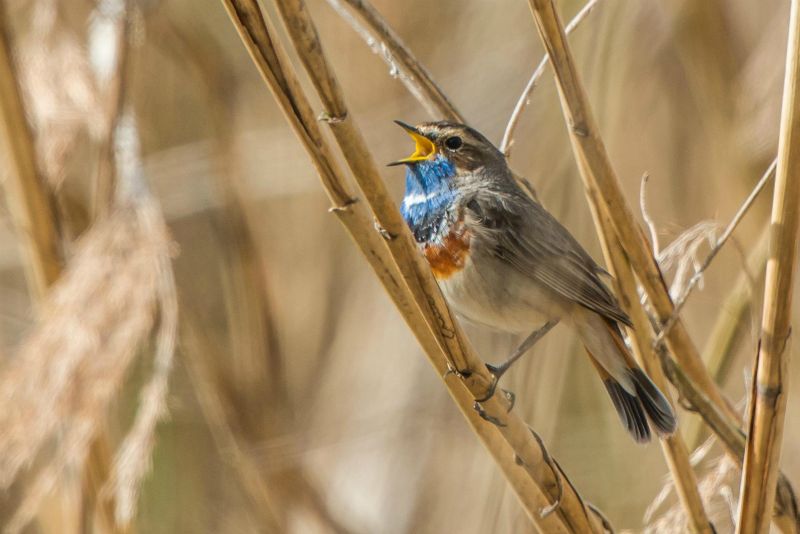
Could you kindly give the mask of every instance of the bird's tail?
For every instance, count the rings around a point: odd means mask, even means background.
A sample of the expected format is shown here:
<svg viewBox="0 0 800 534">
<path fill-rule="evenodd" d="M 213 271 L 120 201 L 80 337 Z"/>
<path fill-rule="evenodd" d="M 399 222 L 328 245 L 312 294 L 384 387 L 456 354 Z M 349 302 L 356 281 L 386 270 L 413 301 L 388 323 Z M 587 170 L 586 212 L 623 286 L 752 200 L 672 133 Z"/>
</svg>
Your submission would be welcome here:
<svg viewBox="0 0 800 534">
<path fill-rule="evenodd" d="M 639 367 L 633 359 L 623 339 L 618 325 L 588 310 L 580 310 L 575 316 L 575 325 L 590 357 L 601 377 L 622 422 L 636 441 L 642 443 L 648 442 L 651 437 L 651 425 L 659 435 L 668 435 L 674 433 L 677 427 L 677 421 L 673 409 L 664 395 L 652 381 Z"/>
</svg>

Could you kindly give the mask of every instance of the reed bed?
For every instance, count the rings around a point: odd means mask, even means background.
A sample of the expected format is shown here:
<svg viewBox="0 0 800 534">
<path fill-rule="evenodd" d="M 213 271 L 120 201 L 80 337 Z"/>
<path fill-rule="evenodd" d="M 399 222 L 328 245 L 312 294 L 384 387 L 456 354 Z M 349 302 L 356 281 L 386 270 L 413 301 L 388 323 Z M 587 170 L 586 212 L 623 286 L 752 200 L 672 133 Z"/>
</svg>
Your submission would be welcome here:
<svg viewBox="0 0 800 534">
<path fill-rule="evenodd" d="M 800 516 L 794 490 L 800 471 L 794 378 L 798 363 L 790 360 L 797 193 L 795 142 L 797 2 L 704 2 L 623 4 L 609 0 L 403 3 L 361 0 L 223 0 L 200 9 L 193 2 L 116 0 L 14 0 L 0 9 L 0 147 L 3 160 L 0 238 L 0 398 L 5 408 L 0 415 L 0 527 L 7 532 L 694 532 L 800 532 Z M 449 309 L 397 211 L 403 174 L 381 166 L 406 152 L 406 140 L 390 121 L 448 118 L 467 122 L 498 142 L 523 187 L 552 210 L 613 275 L 613 286 L 636 326 L 626 333 L 638 360 L 679 409 L 680 432 L 655 448 L 631 444 L 569 329 L 557 327 L 505 378 L 502 385 L 517 394 L 513 410 L 502 392 L 484 401 L 492 380 L 483 363 L 501 361 L 518 341 L 463 322 Z"/>
</svg>

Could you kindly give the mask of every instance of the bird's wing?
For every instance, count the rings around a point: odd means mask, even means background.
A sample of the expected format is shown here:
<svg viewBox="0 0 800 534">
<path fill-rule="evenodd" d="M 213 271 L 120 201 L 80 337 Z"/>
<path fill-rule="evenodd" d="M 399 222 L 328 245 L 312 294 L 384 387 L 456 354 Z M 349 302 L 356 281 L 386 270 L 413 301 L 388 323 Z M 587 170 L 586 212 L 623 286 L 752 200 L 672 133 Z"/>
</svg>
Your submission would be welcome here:
<svg viewBox="0 0 800 534">
<path fill-rule="evenodd" d="M 604 272 L 566 229 L 537 202 L 529 198 L 520 191 L 502 192 L 483 190 L 474 193 L 465 203 L 467 221 L 475 239 L 481 239 L 493 254 L 519 271 L 567 298 L 603 316 L 630 326 L 630 319 L 620 308 L 615 298 L 598 275 Z"/>
</svg>

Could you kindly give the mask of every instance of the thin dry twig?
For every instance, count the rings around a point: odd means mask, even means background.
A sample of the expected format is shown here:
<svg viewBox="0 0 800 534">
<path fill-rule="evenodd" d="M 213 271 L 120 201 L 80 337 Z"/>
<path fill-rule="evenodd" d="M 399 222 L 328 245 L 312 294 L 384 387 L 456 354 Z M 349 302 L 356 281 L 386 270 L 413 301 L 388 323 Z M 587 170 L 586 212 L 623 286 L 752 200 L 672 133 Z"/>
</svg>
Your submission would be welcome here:
<svg viewBox="0 0 800 534">
<path fill-rule="evenodd" d="M 764 533 L 768 531 L 770 518 L 774 503 L 788 390 L 786 384 L 789 353 L 787 346 L 791 332 L 792 290 L 793 286 L 800 210 L 796 202 L 800 196 L 800 59 L 800 0 L 792 0 L 791 6 L 776 178 L 772 208 L 769 253 L 766 274 L 760 343 L 755 363 L 749 403 L 749 424 L 739 502 L 737 533 Z"/>
<path fill-rule="evenodd" d="M 538 64 L 518 100 L 506 126 L 499 148 L 506 158 L 510 158 L 510 152 L 514 142 L 513 137 L 523 113 L 530 103 L 531 96 L 539 81 L 543 75 L 546 67 L 549 61 L 549 55 L 545 54 Z M 580 23 L 584 20 L 597 4 L 600 0 L 589 0 L 567 25 L 565 31 L 567 35 L 571 34 Z"/>
<path fill-rule="evenodd" d="M 649 231 L 654 255 L 658 258 L 661 250 L 660 246 L 660 242 L 656 225 L 647 208 L 646 196 L 647 186 L 650 177 L 648 173 L 644 173 L 641 179 L 640 192 L 640 211 Z"/>
<path fill-rule="evenodd" d="M 772 177 L 777 165 L 777 157 L 767 169 L 726 227 L 722 235 L 716 241 L 700 266 L 695 271 L 693 275 L 683 289 L 681 293 L 675 301 L 673 312 L 664 324 L 654 342 L 662 343 L 674 325 L 690 294 L 703 277 L 705 272 L 718 253 L 728 240 L 758 196 Z"/>
<path fill-rule="evenodd" d="M 498 427 L 481 418 L 473 408 L 474 400 L 491 388 L 491 378 L 464 340 L 427 268 L 420 260 L 408 231 L 388 196 L 360 137 L 347 114 L 340 91 L 321 52 L 315 29 L 302 4 L 294 2 L 282 4 L 301 57 L 307 63 L 318 68 L 308 71 L 326 105 L 327 116 L 336 119 L 329 122 L 346 155 L 355 156 L 348 163 L 360 172 L 355 173 L 383 232 L 375 232 L 371 221 L 365 220 L 363 203 L 337 204 L 336 214 L 357 214 L 361 221 L 343 221 L 379 276 L 450 391 L 460 409 L 501 468 L 534 522 L 543 530 L 555 530 L 599 532 L 602 527 L 596 516 L 590 513 L 557 465 L 545 462 L 547 456 L 520 419 L 508 411 L 508 405 L 495 396 L 482 404 L 483 411 L 499 422 Z M 323 140 L 308 103 L 288 65 L 285 54 L 272 38 L 258 5 L 253 0 L 224 0 L 225 7 L 261 73 L 300 139 L 309 151 L 329 194 L 333 194 L 331 179 L 335 180 L 336 190 L 345 192 L 340 172 L 324 174 L 335 167 L 329 159 L 330 152 Z M 565 482 L 560 507 L 543 519 L 539 513 L 557 498 L 555 475 Z M 309 147 L 311 138 L 318 142 Z"/>
<path fill-rule="evenodd" d="M 390 76 L 399 79 L 427 111 L 435 118 L 445 118 L 458 122 L 465 123 L 464 119 L 449 99 L 432 78 L 427 69 L 423 66 L 376 9 L 366 0 L 327 0 L 329 4 L 380 57 L 390 66 Z M 364 22 L 365 26 L 349 12 L 342 2 L 346 3 Z"/>
<path fill-rule="evenodd" d="M 588 99 L 581 83 L 559 18 L 552 0 L 529 0 L 535 23 L 553 64 L 564 113 L 574 151 L 590 205 L 599 212 L 605 211 L 619 241 L 660 322 L 664 322 L 672 315 L 673 307 L 669 293 L 657 263 L 652 254 L 644 234 L 635 222 L 631 211 L 622 193 L 620 185 L 609 159 L 590 108 Z M 717 410 L 725 415 L 727 421 L 733 426 L 742 419 L 734 407 L 722 394 L 705 367 L 681 320 L 678 319 L 666 339 L 669 349 L 679 363 L 683 373 L 689 377 L 688 387 L 711 401 Z M 776 518 L 780 527 L 790 531 L 798 525 L 798 515 Z M 777 515 L 796 512 L 797 506 L 792 502 L 780 502 L 775 509 Z M 694 406 L 708 423 L 715 415 L 706 411 L 706 407 Z"/>
<path fill-rule="evenodd" d="M 753 301 L 756 293 L 756 284 L 754 278 L 764 271 L 767 259 L 767 247 L 769 236 L 769 229 L 767 225 L 753 247 L 732 289 L 719 307 L 717 317 L 702 351 L 702 359 L 707 365 L 710 372 L 717 382 L 724 385 L 727 381 L 734 355 L 741 349 L 743 341 L 747 340 L 747 333 L 759 327 L 758 323 L 749 326 L 747 319 L 755 305 Z M 693 449 L 701 445 L 703 434 L 702 420 L 693 419 L 685 433 L 689 446 Z"/>
</svg>

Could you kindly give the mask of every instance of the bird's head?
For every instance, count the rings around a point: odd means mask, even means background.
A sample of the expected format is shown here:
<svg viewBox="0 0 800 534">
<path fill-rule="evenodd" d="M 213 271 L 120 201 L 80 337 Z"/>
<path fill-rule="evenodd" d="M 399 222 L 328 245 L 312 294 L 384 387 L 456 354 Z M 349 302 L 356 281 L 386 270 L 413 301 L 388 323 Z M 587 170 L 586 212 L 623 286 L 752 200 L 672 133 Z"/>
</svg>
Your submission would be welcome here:
<svg viewBox="0 0 800 534">
<path fill-rule="evenodd" d="M 415 143 L 415 152 L 411 155 L 388 165 L 407 165 L 410 171 L 421 173 L 434 172 L 441 175 L 441 171 L 447 171 L 454 175 L 473 171 L 482 167 L 505 164 L 503 156 L 484 136 L 472 128 L 462 124 L 447 121 L 429 122 L 414 126 L 398 121 L 394 121 L 411 136 Z"/>
</svg>

